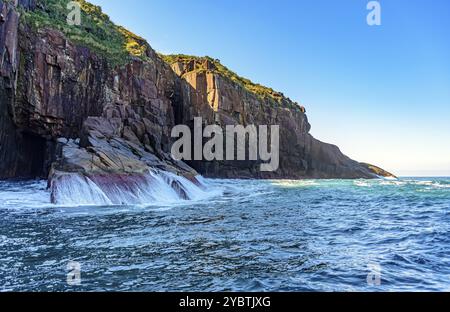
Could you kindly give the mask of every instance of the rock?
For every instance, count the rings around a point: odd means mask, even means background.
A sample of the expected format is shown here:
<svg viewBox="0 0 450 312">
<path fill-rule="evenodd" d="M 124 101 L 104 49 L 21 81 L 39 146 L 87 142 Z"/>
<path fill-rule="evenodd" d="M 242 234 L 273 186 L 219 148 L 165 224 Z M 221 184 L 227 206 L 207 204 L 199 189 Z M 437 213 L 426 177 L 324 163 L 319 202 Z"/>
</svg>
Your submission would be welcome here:
<svg viewBox="0 0 450 312">
<path fill-rule="evenodd" d="M 122 68 L 116 68 L 106 59 L 84 47 L 77 46 L 65 37 L 63 33 L 50 29 L 36 30 L 25 23 L 19 26 L 19 15 L 13 5 L 0 1 L 0 11 L 6 19 L 0 26 L 0 72 L 0 178 L 47 176 L 49 168 L 44 165 L 49 159 L 39 159 L 42 170 L 37 173 L 28 166 L 32 161 L 33 154 L 28 151 L 29 141 L 34 137 L 41 138 L 34 143 L 40 143 L 43 155 L 48 142 L 54 144 L 58 138 L 81 138 L 81 145 L 88 145 L 87 139 L 109 139 L 125 132 L 125 138 L 139 145 L 147 133 L 147 128 L 152 129 L 145 143 L 156 153 L 161 154 L 170 152 L 170 138 L 163 137 L 174 125 L 174 109 L 180 99 L 167 97 L 174 94 L 174 81 L 178 79 L 176 75 L 167 64 L 157 57 L 156 53 L 148 53 L 151 58 L 148 62 L 136 59 Z M 21 0 L 20 4 L 27 10 L 35 7 L 34 1 Z M 103 116 L 110 121 L 114 121 L 112 125 L 95 123 L 103 122 Z M 22 59 L 22 67 L 18 68 L 18 58 Z M 141 118 L 146 118 L 145 126 Z"/>
<path fill-rule="evenodd" d="M 116 188 L 122 188 L 136 183 L 151 171 L 156 169 L 184 176 L 189 179 L 194 179 L 199 174 L 184 163 L 164 160 L 158 157 L 143 147 L 134 135 L 129 127 L 125 127 L 122 137 L 120 133 L 121 121 L 116 119 L 109 120 L 104 118 L 94 117 L 86 120 L 83 126 L 82 138 L 79 144 L 73 140 L 69 141 L 61 138 L 57 140 L 60 149 L 59 156 L 53 164 L 49 177 L 49 185 L 52 192 L 52 198 L 56 201 L 57 196 L 53 192 L 58 192 L 59 184 L 65 183 L 67 174 L 75 174 L 80 177 L 86 177 L 93 181 L 104 190 Z M 187 198 L 187 194 L 183 193 L 183 188 L 179 185 L 171 185 L 181 198 Z"/>
<path fill-rule="evenodd" d="M 124 138 L 127 140 L 139 145 L 140 144 L 140 140 L 138 138 L 132 130 L 131 127 L 126 126 L 124 129 L 123 134 Z"/>
<path fill-rule="evenodd" d="M 36 5 L 36 0 L 20 0 L 16 1 L 18 5 L 19 6 L 24 9 L 27 10 L 31 10 L 35 9 Z"/>
<path fill-rule="evenodd" d="M 181 199 L 188 200 L 189 198 L 189 197 L 184 189 L 181 184 L 177 181 L 173 181 L 171 184 L 171 186 L 177 193 L 180 197 Z"/>
<path fill-rule="evenodd" d="M 134 121 L 130 123 L 131 127 L 132 130 L 139 140 L 141 142 L 146 134 L 146 128 L 143 122 L 138 120 L 134 120 Z"/>
<path fill-rule="evenodd" d="M 83 125 L 83 129 L 84 133 L 96 132 L 100 134 L 104 137 L 108 139 L 115 137 L 120 136 L 121 130 L 123 126 L 122 120 L 119 118 L 107 118 L 109 119 L 98 117 L 88 117 Z"/>
<path fill-rule="evenodd" d="M 84 176 L 108 175 L 137 177 L 152 168 L 169 171 L 195 181 L 197 171 L 209 177 L 240 178 L 372 178 L 382 171 L 349 159 L 335 146 L 318 141 L 309 134 L 311 126 L 306 115 L 306 110 L 275 91 L 268 91 L 268 96 L 262 97 L 220 72 L 217 61 L 201 58 L 175 62 L 169 66 L 149 46 L 146 50 L 147 59 L 133 58 L 121 67 L 115 66 L 110 60 L 90 49 L 72 42 L 61 31 L 47 28 L 37 30 L 26 23 L 19 23 L 18 9 L 11 3 L 0 0 L 0 127 L 0 179 L 23 177 L 50 177 L 50 181 L 66 173 L 75 173 Z M 193 117 L 202 117 L 206 124 L 231 125 L 280 125 L 281 151 L 280 168 L 277 172 L 265 173 L 258 171 L 260 162 L 192 162 L 188 164 L 174 161 L 169 153 L 174 140 L 170 137 L 171 129 L 178 124 L 192 125 Z M 32 0 L 18 0 L 18 4 L 25 10 L 42 9 Z"/>
<path fill-rule="evenodd" d="M 369 164 L 365 163 L 361 163 L 361 165 L 367 168 L 372 172 L 378 176 L 381 177 L 389 178 L 393 178 L 396 179 L 397 177 L 391 173 L 379 167 Z"/>
<path fill-rule="evenodd" d="M 18 41 L 17 37 L 18 31 L 18 15 L 13 6 L 9 3 L 0 0 L 0 13 L 3 17 L 3 21 L 0 24 L 0 179 L 11 178 L 19 175 L 28 176 L 33 170 L 30 165 L 33 162 L 24 155 L 34 155 L 30 149 L 29 140 L 28 135 L 18 131 L 15 126 L 13 118 L 10 113 L 14 105 L 14 89 L 16 86 L 17 64 L 16 62 L 18 46 Z M 35 156 L 37 151 L 33 151 Z"/>
<path fill-rule="evenodd" d="M 262 98 L 244 88 L 221 73 L 214 70 L 215 66 L 209 65 L 211 61 L 200 58 L 188 59 L 184 62 L 177 60 L 172 66 L 177 74 L 184 79 L 183 97 L 190 100 L 184 102 L 183 112 L 181 124 L 191 125 L 194 117 L 201 116 L 207 124 L 219 124 L 225 132 L 226 125 L 280 125 L 280 168 L 275 172 L 261 172 L 259 168 L 260 162 L 221 161 L 211 162 L 194 161 L 188 163 L 203 175 L 214 178 L 291 178 L 295 179 L 310 178 L 376 178 L 374 172 L 367 167 L 345 156 L 336 146 L 321 142 L 312 137 L 310 133 L 311 126 L 308 121 L 305 108 L 283 97 L 280 102 L 274 104 L 272 99 Z"/>
</svg>

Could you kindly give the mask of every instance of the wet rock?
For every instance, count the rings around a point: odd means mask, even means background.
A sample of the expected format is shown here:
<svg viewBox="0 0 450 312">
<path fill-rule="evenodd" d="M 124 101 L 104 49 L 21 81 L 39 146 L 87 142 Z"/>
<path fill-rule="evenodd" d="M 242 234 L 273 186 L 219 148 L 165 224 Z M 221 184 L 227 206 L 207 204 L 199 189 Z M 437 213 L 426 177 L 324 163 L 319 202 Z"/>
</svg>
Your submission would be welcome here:
<svg viewBox="0 0 450 312">
<path fill-rule="evenodd" d="M 139 177 L 143 177 L 155 169 L 181 175 L 191 180 L 198 176 L 197 172 L 182 162 L 177 162 L 166 159 L 162 159 L 151 152 L 140 143 L 129 127 L 125 127 L 122 135 L 120 130 L 123 122 L 119 119 L 108 119 L 97 117 L 91 117 L 86 120 L 83 126 L 82 136 L 79 142 L 62 138 L 58 139 L 59 148 L 58 159 L 53 163 L 49 178 L 49 185 L 51 190 L 57 192 L 59 183 L 64 183 L 62 176 L 72 173 L 92 180 L 104 190 L 121 188 L 128 193 L 132 192 L 127 187 L 139 181 Z M 182 189 L 176 192 L 182 196 Z M 52 198 L 58 197 L 52 194 Z"/>
<path fill-rule="evenodd" d="M 177 181 L 172 181 L 171 186 L 176 192 L 181 199 L 188 200 L 189 198 L 189 197 L 181 184 Z"/>
</svg>

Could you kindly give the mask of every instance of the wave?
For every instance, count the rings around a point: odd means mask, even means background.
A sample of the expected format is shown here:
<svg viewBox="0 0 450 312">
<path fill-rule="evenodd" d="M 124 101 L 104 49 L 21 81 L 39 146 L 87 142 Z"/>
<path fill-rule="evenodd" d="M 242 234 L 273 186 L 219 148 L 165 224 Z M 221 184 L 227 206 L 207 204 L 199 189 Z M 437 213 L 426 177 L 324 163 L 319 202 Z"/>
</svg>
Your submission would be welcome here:
<svg viewBox="0 0 450 312">
<path fill-rule="evenodd" d="M 321 185 L 314 180 L 273 180 L 271 181 L 272 185 L 281 187 L 286 188 L 292 188 L 303 187 L 316 186 Z"/>
<path fill-rule="evenodd" d="M 184 201 L 193 201 L 205 199 L 220 194 L 220 190 L 214 189 L 209 189 L 203 178 L 196 177 L 192 181 L 186 178 L 169 172 L 161 171 L 151 171 L 146 174 L 138 175 L 96 175 L 88 177 L 77 173 L 65 174 L 59 176 L 52 182 L 51 186 L 52 202 L 57 205 L 62 206 L 111 206 L 152 205 L 175 204 Z"/>
<path fill-rule="evenodd" d="M 403 186 L 409 184 L 405 181 L 395 180 L 383 180 L 380 184 L 380 185 L 387 186 Z"/>
<path fill-rule="evenodd" d="M 450 184 L 442 184 L 438 182 L 437 183 L 433 183 L 432 186 L 436 188 L 450 188 Z"/>
<path fill-rule="evenodd" d="M 371 184 L 369 182 L 365 181 L 357 180 L 359 181 L 355 181 L 354 184 L 355 186 L 362 187 L 371 187 Z"/>
<path fill-rule="evenodd" d="M 379 179 L 389 181 L 397 181 L 400 180 L 396 177 L 392 177 L 378 176 Z"/>
<path fill-rule="evenodd" d="M 382 186 L 389 186 L 422 193 L 431 192 L 446 192 L 450 187 L 450 182 L 448 179 L 442 180 L 431 180 L 433 179 L 416 180 L 408 178 L 409 179 L 400 179 L 396 181 L 390 181 L 382 180 L 379 185 Z"/>
<path fill-rule="evenodd" d="M 12 182 L 0 181 L 0 207 L 9 208 L 14 208 L 26 206 L 36 208 L 43 208 L 49 206 L 49 199 L 50 195 L 47 189 L 47 185 L 46 181 L 39 180 L 39 181 L 31 180 L 33 181 Z"/>
</svg>

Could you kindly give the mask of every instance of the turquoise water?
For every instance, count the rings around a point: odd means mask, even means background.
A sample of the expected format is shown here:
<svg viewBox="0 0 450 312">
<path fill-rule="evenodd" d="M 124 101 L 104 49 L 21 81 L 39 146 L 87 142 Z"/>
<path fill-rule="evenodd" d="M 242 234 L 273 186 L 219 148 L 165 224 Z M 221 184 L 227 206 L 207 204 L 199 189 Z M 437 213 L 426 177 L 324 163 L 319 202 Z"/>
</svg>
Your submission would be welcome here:
<svg viewBox="0 0 450 312">
<path fill-rule="evenodd" d="M 59 207 L 48 204 L 49 198 L 45 182 L 0 182 L 0 291 L 69 291 L 74 290 L 163 291 L 450 291 L 450 178 L 436 178 L 418 179 L 409 178 L 396 181 L 373 180 L 343 181 L 339 180 L 273 181 L 252 181 L 206 180 L 212 197 L 198 201 L 118 207 Z M 80 266 L 80 286 L 67 285 L 68 261 L 76 261 Z M 368 283 L 368 275 L 377 277 L 374 282 Z"/>
</svg>

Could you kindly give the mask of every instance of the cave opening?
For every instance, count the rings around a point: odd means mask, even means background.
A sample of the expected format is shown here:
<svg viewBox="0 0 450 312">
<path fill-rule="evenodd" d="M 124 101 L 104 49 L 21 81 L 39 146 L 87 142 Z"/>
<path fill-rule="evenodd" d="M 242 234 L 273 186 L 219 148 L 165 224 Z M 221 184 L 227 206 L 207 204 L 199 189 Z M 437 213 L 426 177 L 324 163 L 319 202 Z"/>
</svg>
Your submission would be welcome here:
<svg viewBox="0 0 450 312">
<path fill-rule="evenodd" d="M 21 152 L 18 161 L 18 169 L 17 176 L 23 178 L 47 178 L 51 164 L 54 159 L 54 144 L 46 139 L 37 135 L 24 132 L 26 133 L 22 133 L 22 138 L 20 146 Z"/>
</svg>

